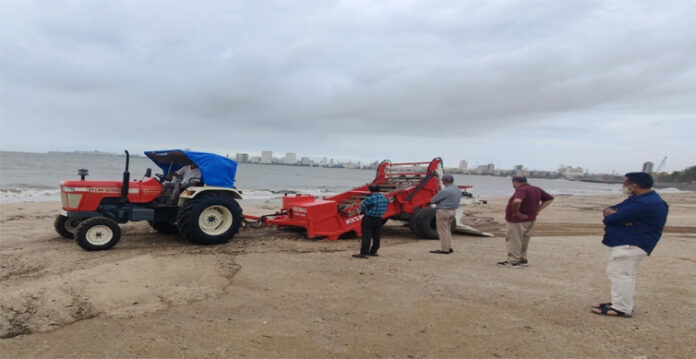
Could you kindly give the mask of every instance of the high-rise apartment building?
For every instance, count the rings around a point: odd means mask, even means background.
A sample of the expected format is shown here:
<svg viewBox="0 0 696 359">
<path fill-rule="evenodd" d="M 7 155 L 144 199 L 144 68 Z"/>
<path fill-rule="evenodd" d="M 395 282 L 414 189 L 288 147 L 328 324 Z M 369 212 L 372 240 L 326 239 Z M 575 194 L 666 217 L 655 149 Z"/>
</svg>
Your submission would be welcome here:
<svg viewBox="0 0 696 359">
<path fill-rule="evenodd" d="M 648 161 L 644 163 L 642 168 L 642 172 L 651 173 L 653 172 L 654 164 L 653 162 L 649 161 Z"/>
<path fill-rule="evenodd" d="M 268 164 L 272 163 L 272 151 L 262 151 L 261 156 L 261 161 L 260 163 Z"/>
<path fill-rule="evenodd" d="M 459 164 L 459 170 L 466 170 L 468 166 L 468 162 L 465 160 L 461 160 Z"/>
</svg>

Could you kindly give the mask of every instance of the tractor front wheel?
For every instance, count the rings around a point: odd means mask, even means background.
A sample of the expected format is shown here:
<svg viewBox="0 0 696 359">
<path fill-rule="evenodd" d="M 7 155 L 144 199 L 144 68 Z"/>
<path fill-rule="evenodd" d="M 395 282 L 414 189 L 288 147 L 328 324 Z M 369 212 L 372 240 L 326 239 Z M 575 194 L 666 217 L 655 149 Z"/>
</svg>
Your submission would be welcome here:
<svg viewBox="0 0 696 359">
<path fill-rule="evenodd" d="M 108 250 L 114 246 L 120 240 L 121 232 L 117 223 L 110 219 L 103 217 L 97 217 L 83 220 L 78 226 L 75 233 L 75 238 L 78 244 L 84 249 L 88 251 Z"/>
<path fill-rule="evenodd" d="M 74 238 L 74 234 L 81 220 L 77 218 L 73 218 L 61 215 L 57 215 L 54 223 L 54 227 L 57 233 L 65 238 L 72 239 Z"/>
<path fill-rule="evenodd" d="M 236 200 L 228 196 L 218 193 L 205 193 L 185 202 L 179 211 L 177 217 L 177 226 L 180 233 L 190 240 L 199 244 L 209 245 L 226 243 L 237 233 L 242 222 L 242 210 Z"/>
</svg>

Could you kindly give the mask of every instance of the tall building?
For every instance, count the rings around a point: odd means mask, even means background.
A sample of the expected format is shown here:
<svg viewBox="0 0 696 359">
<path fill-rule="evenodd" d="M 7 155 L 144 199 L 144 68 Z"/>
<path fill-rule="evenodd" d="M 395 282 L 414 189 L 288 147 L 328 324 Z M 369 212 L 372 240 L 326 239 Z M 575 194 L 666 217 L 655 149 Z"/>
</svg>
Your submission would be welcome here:
<svg viewBox="0 0 696 359">
<path fill-rule="evenodd" d="M 523 165 L 519 164 L 521 165 L 515 165 L 513 169 L 514 173 L 515 171 L 515 176 L 524 176 L 526 175 L 526 171 L 523 166 Z"/>
<path fill-rule="evenodd" d="M 475 171 L 479 174 L 487 175 L 491 175 L 495 173 L 495 165 L 492 163 L 490 163 L 486 165 L 479 165 Z"/>
<path fill-rule="evenodd" d="M 468 164 L 466 160 L 461 160 L 459 164 L 459 170 L 466 170 L 468 166 Z"/>
<path fill-rule="evenodd" d="M 570 179 L 581 176 L 585 173 L 581 167 L 574 167 L 561 165 L 558 170 L 558 172 L 561 176 L 565 178 Z"/>
<path fill-rule="evenodd" d="M 653 162 L 648 161 L 644 163 L 642 168 L 642 172 L 648 173 L 652 173 L 653 172 L 654 164 Z"/>
<path fill-rule="evenodd" d="M 261 161 L 260 163 L 268 164 L 272 163 L 272 151 L 262 151 L 261 156 Z"/>
<path fill-rule="evenodd" d="M 286 164 L 296 164 L 297 162 L 296 155 L 295 153 L 287 152 L 284 158 L 283 159 L 283 163 Z"/>
<path fill-rule="evenodd" d="M 249 162 L 249 154 L 247 153 L 237 153 L 236 156 L 236 161 L 240 163 L 245 163 Z"/>
</svg>

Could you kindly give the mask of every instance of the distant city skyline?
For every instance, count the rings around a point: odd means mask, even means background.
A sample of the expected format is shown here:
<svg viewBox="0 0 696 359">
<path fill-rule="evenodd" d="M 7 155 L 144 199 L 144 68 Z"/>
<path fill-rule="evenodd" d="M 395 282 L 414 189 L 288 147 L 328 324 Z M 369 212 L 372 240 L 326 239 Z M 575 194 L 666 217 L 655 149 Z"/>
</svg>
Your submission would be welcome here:
<svg viewBox="0 0 696 359">
<path fill-rule="evenodd" d="M 304 156 L 297 160 L 297 154 L 293 152 L 280 152 L 278 156 L 274 156 L 274 152 L 269 150 L 262 150 L 259 156 L 255 156 L 254 153 L 235 153 L 234 156 L 227 154 L 226 155 L 242 163 L 285 164 L 313 165 L 315 164 L 323 166 L 331 164 L 347 164 L 367 166 L 374 165 L 382 160 L 363 161 L 351 159 L 336 159 L 326 156 L 312 158 Z M 481 165 L 469 166 L 469 162 L 464 159 L 458 160 L 458 166 L 444 166 L 450 170 L 456 170 L 463 173 L 480 174 L 493 174 L 497 171 L 510 172 L 515 171 L 521 174 L 528 172 L 538 172 L 559 173 L 565 178 L 574 178 L 590 174 L 622 175 L 625 173 L 620 171 L 604 172 L 594 172 L 580 166 L 576 166 L 561 164 L 554 169 L 549 169 L 529 168 L 522 164 L 517 164 L 510 168 L 498 168 L 495 163 L 488 163 Z M 643 171 L 652 172 L 653 168 L 652 162 L 647 161 L 642 163 L 636 164 L 636 168 L 625 172 L 634 172 Z M 666 159 L 663 159 L 663 166 Z"/>
<path fill-rule="evenodd" d="M 500 168 L 494 162 L 470 167 L 467 160 L 459 160 L 459 166 L 448 166 L 443 163 L 447 171 L 453 173 L 504 176 L 525 175 L 541 178 L 564 178 L 568 179 L 587 178 L 602 176 L 616 176 L 620 177 L 627 172 L 637 172 L 642 171 L 652 173 L 672 173 L 663 170 L 667 159 L 665 156 L 656 168 L 652 161 L 646 161 L 641 164 L 641 168 L 631 169 L 627 171 L 596 172 L 580 167 L 561 164 L 556 169 L 544 169 L 530 168 L 522 164 L 517 164 L 510 168 Z M 376 168 L 381 160 L 371 160 L 337 159 L 332 157 L 324 156 L 313 159 L 303 156 L 297 159 L 297 153 L 291 152 L 280 152 L 281 157 L 274 156 L 271 150 L 261 150 L 257 156 L 253 153 L 231 153 L 227 152 L 219 154 L 242 163 L 311 166 L 353 168 Z M 122 156 L 123 152 L 114 152 L 95 150 L 75 150 L 71 151 L 48 151 L 52 152 L 58 152 L 90 154 L 101 156 Z M 141 153 L 131 152 L 131 156 L 142 156 Z M 189 148 L 183 148 L 187 150 L 196 150 Z"/>
</svg>

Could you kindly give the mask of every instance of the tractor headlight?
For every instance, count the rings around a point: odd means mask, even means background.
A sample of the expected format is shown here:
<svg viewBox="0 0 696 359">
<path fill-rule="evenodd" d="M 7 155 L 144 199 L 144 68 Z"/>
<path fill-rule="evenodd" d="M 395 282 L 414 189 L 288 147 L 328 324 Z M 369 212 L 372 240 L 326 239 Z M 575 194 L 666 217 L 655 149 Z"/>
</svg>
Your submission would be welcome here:
<svg viewBox="0 0 696 359">
<path fill-rule="evenodd" d="M 80 187 L 66 186 L 62 186 L 62 191 L 65 192 L 89 192 L 94 190 L 96 188 Z"/>
</svg>

